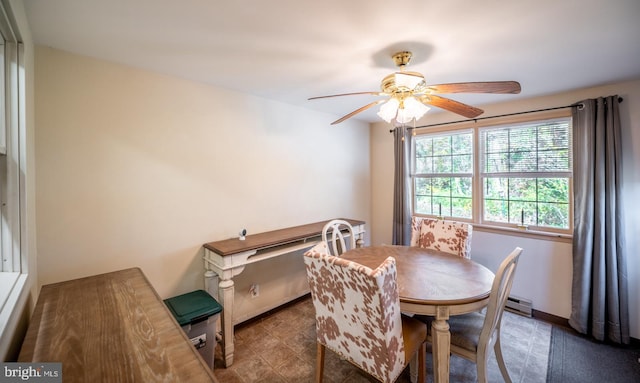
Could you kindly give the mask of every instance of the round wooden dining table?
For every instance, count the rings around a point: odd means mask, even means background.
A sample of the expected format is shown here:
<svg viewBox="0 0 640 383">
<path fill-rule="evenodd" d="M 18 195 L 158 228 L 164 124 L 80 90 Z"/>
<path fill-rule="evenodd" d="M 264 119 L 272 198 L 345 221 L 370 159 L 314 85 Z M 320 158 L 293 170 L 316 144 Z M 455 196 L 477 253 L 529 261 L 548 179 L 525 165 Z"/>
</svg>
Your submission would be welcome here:
<svg viewBox="0 0 640 383">
<path fill-rule="evenodd" d="M 382 245 L 358 248 L 343 253 L 341 257 L 375 269 L 389 256 L 396 259 L 397 277 L 401 312 L 435 316 L 431 329 L 434 382 L 449 382 L 450 348 L 451 336 L 447 320 L 450 316 L 464 314 L 480 310 L 487 305 L 494 277 L 494 273 L 479 263 L 454 255 L 438 251 L 416 247 Z"/>
</svg>

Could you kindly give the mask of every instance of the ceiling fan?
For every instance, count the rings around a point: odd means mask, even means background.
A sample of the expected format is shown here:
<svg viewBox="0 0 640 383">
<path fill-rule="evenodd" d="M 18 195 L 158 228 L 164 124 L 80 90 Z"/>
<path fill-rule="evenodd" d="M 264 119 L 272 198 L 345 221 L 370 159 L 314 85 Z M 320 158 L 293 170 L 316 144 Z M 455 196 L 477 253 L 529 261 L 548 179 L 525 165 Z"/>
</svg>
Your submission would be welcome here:
<svg viewBox="0 0 640 383">
<path fill-rule="evenodd" d="M 424 77 L 421 73 L 405 70 L 412 57 L 412 53 L 408 51 L 402 51 L 391 56 L 399 70 L 383 78 L 381 85 L 381 91 L 372 91 L 358 92 L 312 97 L 308 100 L 355 95 L 364 95 L 387 96 L 387 98 L 375 101 L 361 107 L 331 123 L 331 125 L 338 124 L 376 105 L 383 104 L 377 114 L 386 121 L 390 123 L 394 120 L 398 123 L 403 124 L 419 119 L 430 109 L 428 105 L 437 107 L 470 118 L 475 118 L 484 112 L 483 110 L 451 99 L 439 96 L 436 94 L 463 93 L 481 93 L 518 94 L 521 90 L 520 83 L 513 81 L 473 82 L 437 84 L 439 85 L 427 85 Z"/>
</svg>

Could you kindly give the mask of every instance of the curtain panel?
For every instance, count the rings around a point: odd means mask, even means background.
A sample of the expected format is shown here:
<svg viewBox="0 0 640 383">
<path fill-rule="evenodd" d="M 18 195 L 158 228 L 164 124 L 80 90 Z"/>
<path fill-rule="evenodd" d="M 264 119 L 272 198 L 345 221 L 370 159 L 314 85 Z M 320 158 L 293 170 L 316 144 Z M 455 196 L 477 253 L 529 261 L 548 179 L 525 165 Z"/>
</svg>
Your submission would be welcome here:
<svg viewBox="0 0 640 383">
<path fill-rule="evenodd" d="M 392 245 L 409 245 L 411 238 L 411 203 L 412 189 L 410 174 L 411 138 L 408 127 L 402 126 L 394 128 L 394 196 Z"/>
<path fill-rule="evenodd" d="M 597 340 L 625 344 L 629 344 L 628 283 L 624 250 L 623 206 L 621 184 L 622 146 L 618 95 L 582 101 L 573 107 L 574 195 L 573 274 L 570 325 L 580 333 L 591 335 Z"/>
</svg>

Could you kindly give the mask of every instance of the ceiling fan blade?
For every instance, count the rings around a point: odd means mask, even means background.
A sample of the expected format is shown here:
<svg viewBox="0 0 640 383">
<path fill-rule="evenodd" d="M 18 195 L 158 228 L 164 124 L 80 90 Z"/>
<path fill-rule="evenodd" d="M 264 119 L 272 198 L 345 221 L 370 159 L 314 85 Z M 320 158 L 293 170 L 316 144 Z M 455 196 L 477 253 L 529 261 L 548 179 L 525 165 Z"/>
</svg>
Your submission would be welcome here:
<svg viewBox="0 0 640 383">
<path fill-rule="evenodd" d="M 454 83 L 431 85 L 427 88 L 435 93 L 484 93 L 517 94 L 521 92 L 521 87 L 519 83 L 515 81 L 496 81 L 494 82 L 476 82 Z"/>
<path fill-rule="evenodd" d="M 335 97 L 347 96 L 356 95 L 375 95 L 379 96 L 380 95 L 384 95 L 384 93 L 380 92 L 368 91 L 366 92 L 357 92 L 351 93 L 337 94 L 333 95 L 319 96 L 308 98 L 308 100 L 312 100 L 319 99 Z"/>
<path fill-rule="evenodd" d="M 483 110 L 454 100 L 434 95 L 424 95 L 419 97 L 420 101 L 426 104 L 432 105 L 442 109 L 444 109 L 463 116 L 469 118 L 474 118 L 478 116 L 484 112 Z"/>
<path fill-rule="evenodd" d="M 381 99 L 383 100 L 378 100 L 368 104 L 362 107 L 357 109 L 350 113 L 331 123 L 331 125 L 339 124 L 349 118 L 353 117 L 353 116 L 370 108 L 387 100 L 385 99 Z"/>
</svg>

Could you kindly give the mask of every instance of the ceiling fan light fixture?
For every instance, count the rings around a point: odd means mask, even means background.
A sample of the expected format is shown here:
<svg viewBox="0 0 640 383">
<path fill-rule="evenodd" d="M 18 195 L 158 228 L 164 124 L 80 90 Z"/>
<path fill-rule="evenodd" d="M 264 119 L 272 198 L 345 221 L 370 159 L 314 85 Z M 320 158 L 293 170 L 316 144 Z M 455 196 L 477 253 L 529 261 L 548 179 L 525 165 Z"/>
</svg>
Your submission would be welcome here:
<svg viewBox="0 0 640 383">
<path fill-rule="evenodd" d="M 390 98 L 387 102 L 383 103 L 377 115 L 388 123 L 389 123 L 396 117 L 399 105 L 399 101 L 395 98 Z"/>
<path fill-rule="evenodd" d="M 403 124 L 411 122 L 413 120 L 418 120 L 428 112 L 431 109 L 425 105 L 412 96 L 405 98 L 403 103 L 403 107 L 398 110 L 396 118 L 396 121 Z"/>
<path fill-rule="evenodd" d="M 390 123 L 395 119 L 396 123 L 405 124 L 410 122 L 413 120 L 418 120 L 431 109 L 412 96 L 407 96 L 401 103 L 397 98 L 393 97 L 383 104 L 377 114 L 380 117 L 388 123 Z"/>
</svg>

